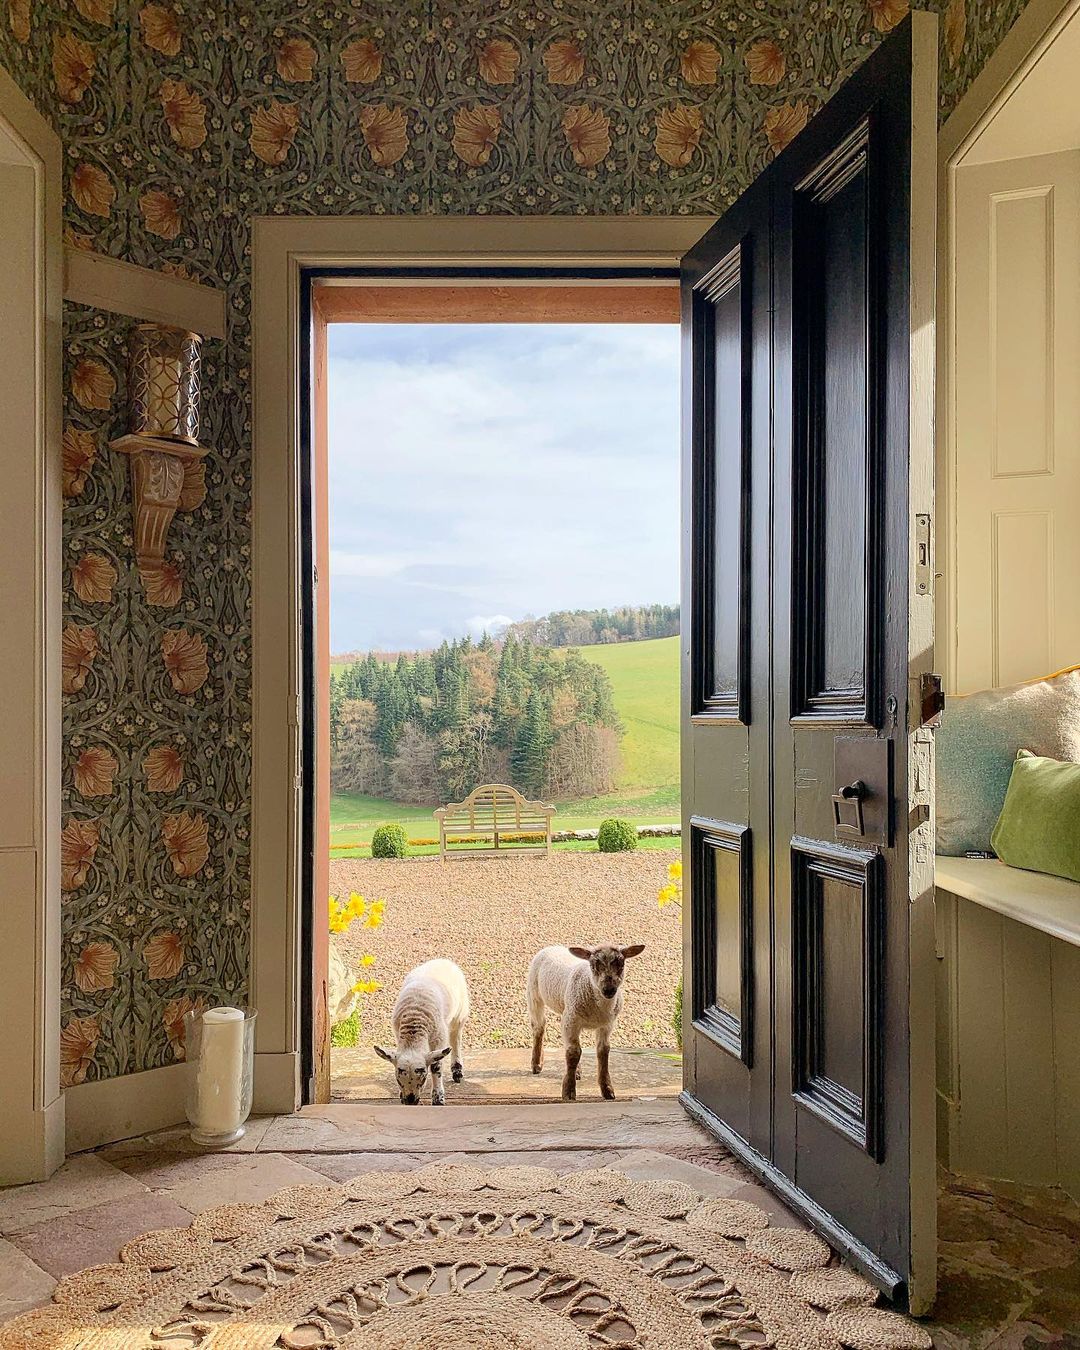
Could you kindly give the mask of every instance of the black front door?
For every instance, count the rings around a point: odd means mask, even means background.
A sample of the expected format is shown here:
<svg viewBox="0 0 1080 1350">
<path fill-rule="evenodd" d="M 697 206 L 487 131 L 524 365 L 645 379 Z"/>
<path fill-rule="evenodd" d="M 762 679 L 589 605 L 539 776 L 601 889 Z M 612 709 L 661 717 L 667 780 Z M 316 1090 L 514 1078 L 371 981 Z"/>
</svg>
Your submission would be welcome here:
<svg viewBox="0 0 1080 1350">
<path fill-rule="evenodd" d="M 932 943 L 931 731 L 922 725 L 920 682 L 932 662 L 933 309 L 936 22 L 916 13 L 872 56 L 684 260 L 683 283 L 686 554 L 683 757 L 687 973 L 686 1102 L 795 1206 L 895 1297 L 919 1309 L 933 1298 L 935 1253 Z"/>
</svg>

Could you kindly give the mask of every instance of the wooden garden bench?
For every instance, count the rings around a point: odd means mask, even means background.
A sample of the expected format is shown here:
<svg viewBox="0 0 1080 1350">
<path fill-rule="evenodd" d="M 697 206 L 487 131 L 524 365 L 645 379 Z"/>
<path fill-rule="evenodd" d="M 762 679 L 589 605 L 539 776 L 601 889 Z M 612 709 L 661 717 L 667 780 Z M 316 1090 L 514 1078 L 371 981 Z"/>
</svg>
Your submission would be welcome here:
<svg viewBox="0 0 1080 1350">
<path fill-rule="evenodd" d="M 535 841 L 520 841 L 520 847 L 543 848 L 550 853 L 552 832 L 551 821 L 556 808 L 542 802 L 529 800 L 510 785 L 490 784 L 475 788 L 464 801 L 447 805 L 435 811 L 434 815 L 439 824 L 440 844 L 440 857 L 448 857 L 454 843 L 476 840 L 491 840 L 492 848 L 485 850 L 469 849 L 470 856 L 499 851 L 502 840 L 521 835 L 543 836 Z"/>
</svg>

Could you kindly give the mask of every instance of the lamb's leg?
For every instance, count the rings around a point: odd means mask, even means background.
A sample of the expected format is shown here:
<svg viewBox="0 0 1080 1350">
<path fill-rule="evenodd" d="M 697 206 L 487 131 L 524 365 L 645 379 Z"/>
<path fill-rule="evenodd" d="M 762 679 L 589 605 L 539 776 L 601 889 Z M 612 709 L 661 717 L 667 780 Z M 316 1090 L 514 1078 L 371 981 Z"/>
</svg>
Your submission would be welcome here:
<svg viewBox="0 0 1080 1350">
<path fill-rule="evenodd" d="M 456 1084 L 464 1079 L 464 1072 L 462 1059 L 461 1042 L 462 1027 L 460 1021 L 454 1021 L 451 1025 L 449 1036 L 451 1068 L 452 1079 Z"/>
<path fill-rule="evenodd" d="M 432 1090 L 431 1105 L 436 1106 L 441 1106 L 445 1104 L 445 1089 L 442 1074 L 442 1061 L 440 1060 L 431 1067 Z"/>
<path fill-rule="evenodd" d="M 531 977 L 530 978 L 527 994 L 528 1009 L 533 1040 L 532 1049 L 531 1071 L 535 1075 L 540 1074 L 543 1066 L 544 1052 L 544 1039 L 546 1023 L 546 1008 Z"/>
<path fill-rule="evenodd" d="M 573 1026 L 568 1026 L 564 1023 L 563 1032 L 566 1066 L 562 1089 L 562 1100 L 567 1101 L 576 1101 L 576 1088 L 582 1051 L 578 1029 Z"/>
<path fill-rule="evenodd" d="M 608 1030 L 598 1030 L 596 1043 L 598 1070 L 598 1079 L 602 1097 L 606 1100 L 615 1100 L 615 1093 L 610 1079 L 609 1064 L 610 1034 Z"/>
</svg>

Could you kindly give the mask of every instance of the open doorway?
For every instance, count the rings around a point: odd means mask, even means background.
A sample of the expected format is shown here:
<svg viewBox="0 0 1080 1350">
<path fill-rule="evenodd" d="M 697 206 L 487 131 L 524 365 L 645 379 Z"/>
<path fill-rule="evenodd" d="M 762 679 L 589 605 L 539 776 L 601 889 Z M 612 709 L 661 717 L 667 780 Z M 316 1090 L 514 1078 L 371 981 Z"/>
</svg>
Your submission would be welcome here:
<svg viewBox="0 0 1080 1350">
<path fill-rule="evenodd" d="M 327 890 L 333 898 L 329 957 L 330 1089 L 335 1100 L 397 1100 L 396 1080 L 371 1045 L 393 1043 L 389 1012 L 405 973 L 425 959 L 449 957 L 465 972 L 472 1000 L 463 1082 L 447 1085 L 447 1103 L 558 1099 L 562 1074 L 558 1019 L 549 1020 L 547 1066 L 531 1075 L 525 984 L 530 956 L 549 944 L 645 943 L 649 958 L 631 969 L 612 1053 L 612 1076 L 620 1097 L 676 1095 L 683 1086 L 678 1027 L 682 944 L 676 899 L 681 866 L 679 776 L 678 290 L 668 278 L 497 278 L 390 279 L 360 288 L 328 287 L 316 304 L 326 319 L 326 446 L 324 571 L 331 595 L 320 680 L 328 725 Z M 599 1096 L 595 1062 L 586 1048 L 581 1096 Z"/>
<path fill-rule="evenodd" d="M 938 1155 L 946 1173 L 940 1204 L 942 1287 L 989 1287 L 995 1255 L 1033 1223 L 1047 1244 L 1037 1259 L 1027 1248 L 1011 1266 L 1025 1290 L 1010 1336 L 1038 1340 L 1078 1323 L 1071 1228 L 1080 1216 L 1080 1093 L 1076 1049 L 1080 1039 L 1080 869 L 1052 845 L 1076 833 L 1074 825 L 1052 823 L 1065 802 L 1060 789 L 1080 759 L 1080 539 L 1074 525 L 1080 494 L 1080 174 L 1080 9 L 1066 7 L 1032 52 L 1010 70 L 997 98 L 945 162 L 947 316 L 939 458 L 938 654 L 947 700 L 937 739 Z M 971 1295 L 971 1337 L 987 1343 L 998 1325 L 992 1309 Z M 1035 811 L 1025 807 L 1030 773 L 1050 775 Z"/>
</svg>

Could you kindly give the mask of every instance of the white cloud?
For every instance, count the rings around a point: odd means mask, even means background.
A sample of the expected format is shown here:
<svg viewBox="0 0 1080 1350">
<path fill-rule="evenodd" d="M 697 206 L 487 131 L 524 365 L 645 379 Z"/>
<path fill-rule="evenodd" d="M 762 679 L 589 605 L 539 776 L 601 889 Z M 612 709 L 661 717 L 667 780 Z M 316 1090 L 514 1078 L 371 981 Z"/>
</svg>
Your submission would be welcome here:
<svg viewBox="0 0 1080 1350">
<path fill-rule="evenodd" d="M 373 554 L 353 553 L 332 548 L 329 557 L 331 577 L 389 577 L 397 575 L 410 566 L 426 560 L 424 555 L 418 553 L 404 554 Z"/>
<path fill-rule="evenodd" d="M 465 627 L 468 634 L 475 638 L 481 638 L 486 632 L 495 638 L 506 629 L 514 620 L 512 616 L 501 614 L 489 616 L 473 616 L 465 621 Z"/>
<path fill-rule="evenodd" d="M 332 625 L 335 649 L 415 646 L 433 632 L 454 636 L 473 631 L 471 624 L 564 608 L 675 600 L 678 593 L 678 334 L 667 326 L 355 326 L 331 328 L 330 399 L 330 494 Z"/>
</svg>

